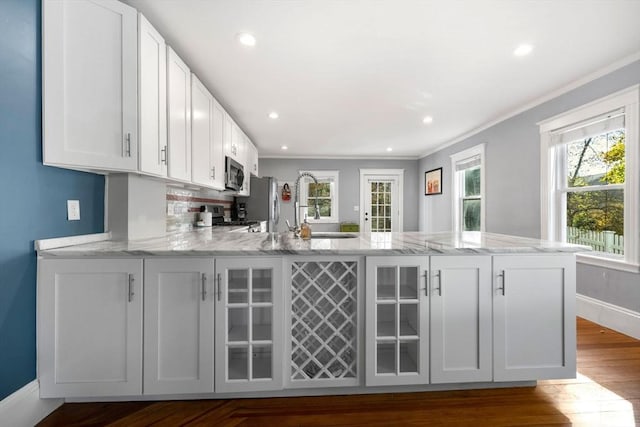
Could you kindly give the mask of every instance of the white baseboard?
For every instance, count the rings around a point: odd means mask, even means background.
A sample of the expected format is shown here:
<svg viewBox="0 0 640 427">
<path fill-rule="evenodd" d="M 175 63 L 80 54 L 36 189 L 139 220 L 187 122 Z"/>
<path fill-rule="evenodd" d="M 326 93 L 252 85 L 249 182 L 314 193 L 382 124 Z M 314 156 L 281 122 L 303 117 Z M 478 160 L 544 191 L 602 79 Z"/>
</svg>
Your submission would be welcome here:
<svg viewBox="0 0 640 427">
<path fill-rule="evenodd" d="M 0 402 L 0 424 L 4 426 L 21 427 L 32 427 L 43 419 L 64 403 L 64 399 L 40 399 L 39 394 L 39 385 L 37 380 L 34 380 L 12 394 L 8 396 Z"/>
<path fill-rule="evenodd" d="M 583 295 L 577 294 L 576 312 L 578 316 L 634 338 L 640 339 L 640 313 Z"/>
</svg>

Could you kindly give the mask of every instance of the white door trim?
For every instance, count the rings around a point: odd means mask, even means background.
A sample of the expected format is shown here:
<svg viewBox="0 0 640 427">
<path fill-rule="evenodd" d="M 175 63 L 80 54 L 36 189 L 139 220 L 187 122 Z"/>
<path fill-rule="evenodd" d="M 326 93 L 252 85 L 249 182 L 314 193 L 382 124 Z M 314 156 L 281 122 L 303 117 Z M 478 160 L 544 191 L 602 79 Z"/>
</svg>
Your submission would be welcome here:
<svg viewBox="0 0 640 427">
<path fill-rule="evenodd" d="M 397 179 L 398 185 L 398 231 L 404 231 L 403 225 L 404 207 L 403 201 L 404 175 L 404 169 L 359 169 L 360 173 L 360 207 L 359 216 L 360 230 L 364 232 L 364 222 L 365 202 L 366 198 L 364 190 L 366 187 L 366 180 L 368 176 L 385 176 Z"/>
</svg>

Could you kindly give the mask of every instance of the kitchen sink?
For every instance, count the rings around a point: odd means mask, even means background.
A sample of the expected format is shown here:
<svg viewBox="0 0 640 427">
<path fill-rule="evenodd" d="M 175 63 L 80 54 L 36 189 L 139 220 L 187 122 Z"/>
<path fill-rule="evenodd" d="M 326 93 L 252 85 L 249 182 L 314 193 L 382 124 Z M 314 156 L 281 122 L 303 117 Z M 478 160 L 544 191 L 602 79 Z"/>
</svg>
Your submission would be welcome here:
<svg viewBox="0 0 640 427">
<path fill-rule="evenodd" d="M 346 239 L 355 238 L 359 236 L 357 234 L 340 232 L 319 232 L 313 233 L 312 231 L 311 239 Z"/>
</svg>

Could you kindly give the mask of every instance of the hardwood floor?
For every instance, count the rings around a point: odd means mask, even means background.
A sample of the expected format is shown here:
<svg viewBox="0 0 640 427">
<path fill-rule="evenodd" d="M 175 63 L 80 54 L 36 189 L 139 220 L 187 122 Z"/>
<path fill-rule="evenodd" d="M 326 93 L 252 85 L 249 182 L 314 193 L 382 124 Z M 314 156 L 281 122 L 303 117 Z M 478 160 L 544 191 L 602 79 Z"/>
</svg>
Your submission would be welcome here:
<svg viewBox="0 0 640 427">
<path fill-rule="evenodd" d="M 456 426 L 612 426 L 619 427 L 640 425 L 640 341 L 631 338 L 578 318 L 578 378 L 570 380 L 540 381 L 536 387 L 502 389 L 321 397 L 191 401 L 65 404 L 41 422 L 40 426 L 201 426 Z"/>
</svg>

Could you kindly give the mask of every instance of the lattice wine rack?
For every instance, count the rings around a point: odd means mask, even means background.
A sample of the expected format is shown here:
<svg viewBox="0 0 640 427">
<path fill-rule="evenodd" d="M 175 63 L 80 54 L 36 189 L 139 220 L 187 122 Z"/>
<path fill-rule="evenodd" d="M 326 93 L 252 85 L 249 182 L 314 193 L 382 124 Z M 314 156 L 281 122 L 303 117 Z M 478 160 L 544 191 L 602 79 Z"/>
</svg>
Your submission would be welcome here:
<svg viewBox="0 0 640 427">
<path fill-rule="evenodd" d="M 292 267 L 292 314 L 291 318 L 292 336 L 292 350 L 291 381 L 355 379 L 357 375 L 357 262 L 328 261 L 330 262 L 293 262 Z"/>
</svg>

